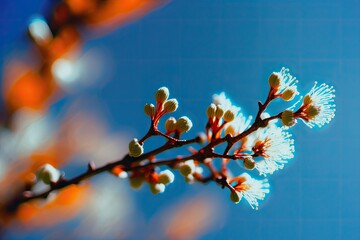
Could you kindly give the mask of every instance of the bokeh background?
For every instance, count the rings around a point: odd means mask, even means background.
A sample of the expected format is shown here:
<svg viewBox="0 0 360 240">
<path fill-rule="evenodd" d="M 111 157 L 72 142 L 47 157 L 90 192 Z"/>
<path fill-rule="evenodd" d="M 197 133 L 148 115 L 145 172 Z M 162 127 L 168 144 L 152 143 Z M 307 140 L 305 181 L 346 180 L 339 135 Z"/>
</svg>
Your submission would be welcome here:
<svg viewBox="0 0 360 240">
<path fill-rule="evenodd" d="M 64 237 L 76 239 L 313 239 L 360 239 L 360 164 L 357 153 L 359 144 L 360 30 L 360 1 L 356 0 L 278 0 L 274 1 L 252 0 L 173 0 L 126 21 L 101 34 L 84 33 L 84 42 L 68 70 L 70 76 L 57 76 L 61 94 L 40 117 L 41 121 L 28 134 L 30 139 L 16 138 L 3 126 L 1 141 L 1 186 L 7 186 L 9 172 L 15 171 L 35 151 L 43 150 L 44 142 L 26 150 L 19 149 L 34 142 L 33 135 L 45 141 L 56 131 L 62 132 L 55 142 L 69 141 L 74 147 L 66 162 L 60 165 L 66 176 L 73 176 L 83 171 L 88 161 L 95 160 L 99 165 L 119 158 L 125 153 L 128 139 L 142 136 L 148 128 L 148 120 L 143 113 L 143 104 L 153 101 L 153 94 L 160 86 L 167 86 L 181 104 L 175 116 L 187 115 L 195 124 L 188 137 L 203 130 L 206 122 L 205 110 L 213 94 L 223 91 L 246 113 L 256 115 L 257 101 L 265 99 L 268 90 L 267 77 L 271 72 L 280 70 L 282 66 L 289 67 L 293 75 L 299 79 L 299 91 L 305 94 L 312 86 L 314 81 L 325 82 L 336 87 L 336 118 L 322 129 L 310 129 L 300 122 L 292 129 L 296 148 L 295 158 L 282 170 L 270 176 L 271 193 L 255 212 L 244 201 L 235 206 L 228 198 L 228 193 L 214 184 L 185 184 L 179 174 L 163 195 L 153 196 L 146 186 L 139 191 L 131 190 L 126 181 L 105 175 L 96 177 L 82 187 L 87 190 L 74 190 L 81 202 L 71 199 L 51 207 L 49 215 L 44 204 L 34 210 L 25 210 L 6 224 L 3 239 L 58 239 Z M 2 1 L 0 13 L 0 54 L 2 82 L 6 77 L 6 70 L 14 59 L 21 59 L 29 64 L 36 55 L 26 34 L 30 19 L 35 15 L 46 15 L 54 1 L 13 1 Z M 268 110 L 274 113 L 286 105 L 279 100 Z M 74 76 L 74 67 L 86 69 Z M 2 200 L 8 193 L 2 191 Z M 156 142 L 145 147 L 155 147 Z"/>
</svg>

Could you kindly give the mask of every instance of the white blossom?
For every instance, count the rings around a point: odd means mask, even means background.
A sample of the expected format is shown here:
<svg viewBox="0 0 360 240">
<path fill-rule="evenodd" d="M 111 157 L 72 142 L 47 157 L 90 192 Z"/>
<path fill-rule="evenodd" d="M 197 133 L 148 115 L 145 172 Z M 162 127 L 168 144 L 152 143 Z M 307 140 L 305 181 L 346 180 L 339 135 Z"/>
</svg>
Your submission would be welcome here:
<svg viewBox="0 0 360 240">
<path fill-rule="evenodd" d="M 248 174 L 247 173 L 243 173 L 243 174 L 236 178 L 237 185 L 233 188 L 237 191 L 240 198 L 245 198 L 252 208 L 257 210 L 259 205 L 258 200 L 262 200 L 264 199 L 266 194 L 270 192 L 269 188 L 270 186 L 267 179 L 259 180 L 257 180 L 253 178 Z"/>
<path fill-rule="evenodd" d="M 226 97 L 225 93 L 223 92 L 219 93 L 221 94 L 214 94 L 213 97 L 213 102 L 216 106 L 220 106 L 224 111 L 225 112 L 228 110 L 230 110 L 234 112 L 235 114 L 236 115 L 241 108 L 234 105 L 232 103 L 230 99 Z"/>
<path fill-rule="evenodd" d="M 246 117 L 244 116 L 242 112 L 239 112 L 238 114 L 232 122 L 228 123 L 228 124 L 225 129 L 225 134 L 230 133 L 234 135 L 240 134 L 241 133 L 247 129 L 248 129 L 253 118 L 252 116 Z"/>
<path fill-rule="evenodd" d="M 227 134 L 229 133 L 233 135 L 236 135 L 244 131 L 249 127 L 253 117 L 251 116 L 246 117 L 240 110 L 242 109 L 232 104 L 231 99 L 227 98 L 224 92 L 219 93 L 221 94 L 214 94 L 213 97 L 213 102 L 216 106 L 220 106 L 224 111 L 230 110 L 234 113 L 235 117 L 232 121 L 227 124 L 225 128 L 225 133 Z"/>
<path fill-rule="evenodd" d="M 307 126 L 311 128 L 315 126 L 321 127 L 326 124 L 330 122 L 333 117 L 334 119 L 336 108 L 335 110 L 336 105 L 334 103 L 335 93 L 334 95 L 335 89 L 324 83 L 318 86 L 316 81 L 314 85 L 308 94 L 304 98 L 304 105 L 309 105 L 304 107 L 304 111 L 305 115 L 301 118 Z M 313 106 L 316 110 L 316 114 L 310 114 L 305 110 L 308 109 Z"/>
<path fill-rule="evenodd" d="M 255 167 L 259 172 L 260 175 L 272 174 L 275 171 L 283 168 L 285 163 L 287 163 L 287 159 L 290 159 L 294 157 L 294 140 L 290 138 L 292 135 L 286 131 L 287 127 L 279 127 L 275 125 L 271 125 L 267 128 L 263 128 L 259 129 L 255 132 L 249 135 L 247 139 L 245 149 L 250 150 L 254 153 L 255 157 L 263 157 L 259 162 L 257 159 Z"/>
<path fill-rule="evenodd" d="M 279 71 L 281 72 L 274 72 L 273 74 L 277 76 L 279 78 L 280 82 L 279 86 L 277 89 L 276 95 L 277 94 L 282 94 L 285 90 L 289 89 L 293 90 L 295 95 L 296 95 L 300 94 L 298 93 L 296 83 L 297 85 L 298 80 L 289 73 L 289 69 L 284 67 Z"/>
</svg>

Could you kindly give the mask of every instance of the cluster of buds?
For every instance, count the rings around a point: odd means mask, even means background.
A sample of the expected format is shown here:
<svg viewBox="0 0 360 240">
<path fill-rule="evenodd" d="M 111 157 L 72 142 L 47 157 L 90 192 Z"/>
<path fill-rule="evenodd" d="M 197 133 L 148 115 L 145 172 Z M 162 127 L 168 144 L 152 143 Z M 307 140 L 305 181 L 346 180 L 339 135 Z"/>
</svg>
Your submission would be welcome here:
<svg viewBox="0 0 360 240">
<path fill-rule="evenodd" d="M 240 107 L 235 106 L 224 93 L 213 95 L 213 101 L 206 110 L 207 118 L 205 139 L 199 136 L 192 139 L 182 139 L 182 133 L 188 132 L 192 127 L 192 121 L 186 116 L 178 118 L 170 117 L 165 122 L 163 132 L 159 127 L 160 120 L 165 114 L 175 112 L 178 107 L 178 100 L 169 98 L 169 90 L 165 87 L 159 88 L 155 94 L 155 104 L 145 104 L 144 113 L 151 118 L 149 131 L 139 140 L 135 138 L 129 143 L 129 154 L 120 161 L 106 165 L 98 169 L 90 169 L 90 173 L 85 173 L 80 177 L 85 178 L 106 170 L 112 170 L 112 173 L 121 178 L 129 178 L 132 188 L 139 188 L 146 182 L 149 186 L 151 192 L 155 194 L 164 192 L 167 185 L 173 182 L 177 172 L 185 177 L 185 181 L 190 183 L 195 182 L 205 183 L 212 180 L 222 188 L 230 189 L 230 200 L 237 204 L 244 198 L 253 209 L 258 209 L 259 203 L 269 192 L 269 184 L 267 176 L 283 168 L 289 160 L 293 158 L 295 149 L 290 127 L 297 123 L 297 119 L 301 119 L 308 127 L 316 126 L 321 127 L 335 116 L 334 89 L 325 84 L 317 84 L 303 97 L 299 96 L 295 104 L 274 115 L 265 112 L 270 103 L 279 98 L 288 101 L 294 100 L 299 93 L 297 89 L 297 80 L 289 74 L 289 70 L 284 68 L 279 72 L 272 73 L 269 78 L 269 93 L 264 103 L 259 102 L 259 109 L 255 118 L 251 116 L 245 116 Z M 191 146 L 188 154 L 168 159 L 159 159 L 158 154 L 191 144 L 198 144 L 199 147 Z M 152 136 L 160 136 L 165 139 L 165 143 L 159 147 L 146 152 L 144 150 L 144 142 Z M 44 182 L 53 181 L 43 169 L 41 175 Z M 238 168 L 230 168 L 229 161 L 236 161 L 241 163 Z M 258 177 L 254 178 L 247 172 L 251 172 Z M 217 149 L 225 149 L 219 153 Z M 224 148 L 217 148 L 221 144 Z"/>
<path fill-rule="evenodd" d="M 143 184 L 143 183 L 147 182 L 149 186 L 150 190 L 153 194 L 157 194 L 162 193 L 165 191 L 166 185 L 167 185 L 173 182 L 175 178 L 174 173 L 167 169 L 163 171 L 158 172 L 158 173 L 154 171 L 154 169 L 150 170 L 142 171 L 134 171 L 131 177 L 129 178 L 131 187 L 135 188 L 136 189 L 140 188 Z"/>
<path fill-rule="evenodd" d="M 288 160 L 294 157 L 294 142 L 288 128 L 297 124 L 297 119 L 301 119 L 310 127 L 316 125 L 320 127 L 329 122 L 334 116 L 335 109 L 334 100 L 334 89 L 325 84 L 315 85 L 305 97 L 298 97 L 297 102 L 292 106 L 277 114 L 272 116 L 264 111 L 273 100 L 280 98 L 285 101 L 293 101 L 299 94 L 297 87 L 298 80 L 290 74 L 288 69 L 283 68 L 278 72 L 271 73 L 268 80 L 269 88 L 268 97 L 264 103 L 259 103 L 259 110 L 254 122 L 252 116 L 245 116 L 240 107 L 233 105 L 230 99 L 226 97 L 225 93 L 215 94 L 212 103 L 205 109 L 208 120 L 205 129 L 208 144 L 198 150 L 192 149 L 190 156 L 174 158 L 172 163 L 166 161 L 166 165 L 180 172 L 187 182 L 204 182 L 212 180 L 222 186 L 230 189 L 230 199 L 237 204 L 242 198 L 246 199 L 253 208 L 258 208 L 258 201 L 263 199 L 269 191 L 269 184 L 266 176 L 278 170 L 283 169 Z M 155 93 L 156 105 L 150 104 L 145 104 L 145 112 L 151 119 L 151 130 L 158 131 L 158 122 L 164 114 L 175 111 L 179 103 L 174 99 L 168 100 L 169 92 L 167 88 L 163 87 Z M 172 146 L 180 142 L 180 134 L 189 131 L 192 125 L 190 118 L 184 117 L 177 119 L 171 117 L 165 121 L 165 133 L 161 133 Z M 165 188 L 158 179 L 155 166 L 162 162 L 156 159 L 154 154 L 139 162 L 150 161 L 151 167 L 142 169 L 141 179 L 149 182 L 151 192 L 161 192 Z M 248 171 L 256 170 L 258 175 L 264 178 L 260 179 L 253 178 L 246 172 L 234 177 L 232 172 L 236 172 L 241 169 L 229 169 L 228 164 L 231 160 L 242 162 L 243 170 Z M 139 141 L 135 139 L 129 144 L 129 156 L 137 156 L 143 152 L 143 140 Z M 216 153 L 214 149 L 219 144 L 227 144 L 224 153 Z M 209 168 L 210 176 L 203 176 L 203 167 Z M 218 164 L 214 164 L 217 160 L 221 162 L 221 168 L 217 169 Z M 295 108 L 302 99 L 302 105 L 296 109 Z M 281 125 L 276 121 L 276 119 L 281 119 Z M 148 175 L 151 171 L 151 177 L 143 177 Z M 138 175 L 132 181 L 139 179 Z"/>
</svg>

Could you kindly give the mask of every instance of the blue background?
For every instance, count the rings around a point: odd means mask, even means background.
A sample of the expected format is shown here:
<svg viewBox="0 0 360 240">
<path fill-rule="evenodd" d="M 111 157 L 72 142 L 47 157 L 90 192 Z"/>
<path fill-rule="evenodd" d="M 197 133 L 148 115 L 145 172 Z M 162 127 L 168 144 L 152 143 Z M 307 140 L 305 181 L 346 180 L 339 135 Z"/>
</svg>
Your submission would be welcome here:
<svg viewBox="0 0 360 240">
<path fill-rule="evenodd" d="M 220 227 L 204 234 L 203 239 L 360 239 L 360 163 L 357 152 L 359 147 L 360 27 L 360 1 L 350 0 L 343 1 L 339 0 L 289 0 L 268 1 L 260 0 L 178 0 L 108 35 L 87 42 L 85 48 L 97 47 L 108 51 L 113 61 L 113 71 L 107 83 L 84 94 L 97 94 L 104 108 L 104 113 L 114 129 L 126 129 L 139 138 L 147 130 L 147 123 L 142 111 L 144 103 L 152 101 L 153 91 L 162 86 L 167 86 L 181 104 L 176 116 L 187 115 L 194 121 L 193 134 L 202 130 L 206 120 L 204 110 L 210 102 L 212 94 L 224 91 L 247 113 L 255 116 L 258 100 L 264 100 L 268 91 L 267 76 L 283 66 L 289 67 L 293 75 L 300 79 L 299 90 L 305 94 L 312 86 L 314 81 L 325 82 L 336 87 L 336 119 L 322 129 L 310 129 L 301 123 L 293 128 L 296 148 L 295 158 L 281 171 L 270 176 L 271 194 L 262 204 L 259 211 L 254 211 L 246 204 L 233 205 L 228 199 L 228 195 L 212 183 L 204 188 L 219 196 L 227 212 L 225 219 L 219 219 Z M 41 12 L 45 4 L 19 1 L 5 1 L 0 16 L 1 61 L 6 63 L 6 57 L 14 47 L 25 46 L 22 40 L 30 15 Z M 157 205 L 176 199 L 180 191 L 191 195 L 204 186 L 189 186 L 178 180 L 164 195 L 154 197 L 146 189 L 134 194 L 146 217 L 156 213 Z M 70 98 L 58 104 L 59 109 Z M 275 107 L 269 111 L 275 113 L 279 108 Z M 280 101 L 276 104 L 284 106 Z"/>
</svg>

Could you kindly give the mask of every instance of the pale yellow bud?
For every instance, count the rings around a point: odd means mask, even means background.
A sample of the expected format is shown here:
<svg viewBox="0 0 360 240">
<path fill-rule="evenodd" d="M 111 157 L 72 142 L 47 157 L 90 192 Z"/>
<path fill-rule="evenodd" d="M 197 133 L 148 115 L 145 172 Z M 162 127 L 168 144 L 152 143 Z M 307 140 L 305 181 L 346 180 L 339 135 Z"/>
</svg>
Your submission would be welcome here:
<svg viewBox="0 0 360 240">
<path fill-rule="evenodd" d="M 219 106 L 217 106 L 215 113 L 215 117 L 219 119 L 223 117 L 224 113 L 224 110 Z"/>
<path fill-rule="evenodd" d="M 282 93 L 281 98 L 286 101 L 290 101 L 294 99 L 293 98 L 295 97 L 295 91 L 292 89 L 290 88 L 286 90 Z"/>
<path fill-rule="evenodd" d="M 145 114 L 150 117 L 152 117 L 154 115 L 155 111 L 155 106 L 152 104 L 145 104 L 144 109 Z"/>
<path fill-rule="evenodd" d="M 215 104 L 212 103 L 208 108 L 207 107 L 206 113 L 208 117 L 208 118 L 212 118 L 215 117 L 215 113 L 216 109 L 217 108 Z"/>
<path fill-rule="evenodd" d="M 181 174 L 184 176 L 186 176 L 194 173 L 196 168 L 196 167 L 193 160 L 190 160 L 186 161 L 182 164 L 181 164 L 179 169 Z"/>
<path fill-rule="evenodd" d="M 281 80 L 280 79 L 277 73 L 272 73 L 269 78 L 268 80 L 269 84 L 272 88 L 278 88 L 280 85 Z"/>
<path fill-rule="evenodd" d="M 167 132 L 171 132 L 175 130 L 176 128 L 176 119 L 174 117 L 170 117 L 170 118 L 166 120 L 165 124 L 165 128 Z"/>
<path fill-rule="evenodd" d="M 231 191 L 230 196 L 231 201 L 235 203 L 236 204 L 238 204 L 240 201 L 242 197 L 237 191 Z"/>
<path fill-rule="evenodd" d="M 253 170 L 255 167 L 256 162 L 254 161 L 252 157 L 246 157 L 244 160 L 244 167 L 248 170 Z"/>
<path fill-rule="evenodd" d="M 164 104 L 164 111 L 168 113 L 171 112 L 175 112 L 177 110 L 178 106 L 178 101 L 175 98 L 167 100 Z"/>
<path fill-rule="evenodd" d="M 140 145 L 140 144 L 136 138 L 134 138 L 129 144 L 128 149 L 129 147 L 129 156 L 136 157 L 137 157 L 143 154 L 144 150 L 142 145 Z"/>
<path fill-rule="evenodd" d="M 39 169 L 37 173 L 37 178 L 42 181 L 46 184 L 55 183 L 60 180 L 61 175 L 60 171 L 49 164 L 46 164 L 39 168 Z"/>
<path fill-rule="evenodd" d="M 191 120 L 188 117 L 184 116 L 180 118 L 179 118 L 176 123 L 176 128 L 180 133 L 187 132 L 191 129 L 193 125 Z"/>
<path fill-rule="evenodd" d="M 311 119 L 315 117 L 319 114 L 319 109 L 312 105 L 310 105 L 306 110 L 306 112 L 307 116 Z"/>
<path fill-rule="evenodd" d="M 306 95 L 303 100 L 304 105 L 308 105 L 311 104 L 312 101 L 310 96 L 308 95 Z"/>
<path fill-rule="evenodd" d="M 155 100 L 160 103 L 162 103 L 166 101 L 168 99 L 169 95 L 169 91 L 167 87 L 162 87 L 158 89 L 155 94 Z"/>
<path fill-rule="evenodd" d="M 283 124 L 283 125 L 291 127 L 291 126 L 295 125 L 296 121 L 295 119 L 294 112 L 290 110 L 286 110 L 282 113 L 281 118 L 281 120 Z"/>
<path fill-rule="evenodd" d="M 229 110 L 227 110 L 224 115 L 224 120 L 225 122 L 229 122 L 233 121 L 235 117 L 235 113 L 233 111 Z"/>
<path fill-rule="evenodd" d="M 162 193 L 165 191 L 165 185 L 161 183 L 150 183 L 150 190 L 153 194 L 157 194 Z"/>
<path fill-rule="evenodd" d="M 159 182 L 165 185 L 166 185 L 173 182 L 175 177 L 174 178 L 174 174 L 169 170 L 165 170 L 159 173 Z"/>
</svg>

